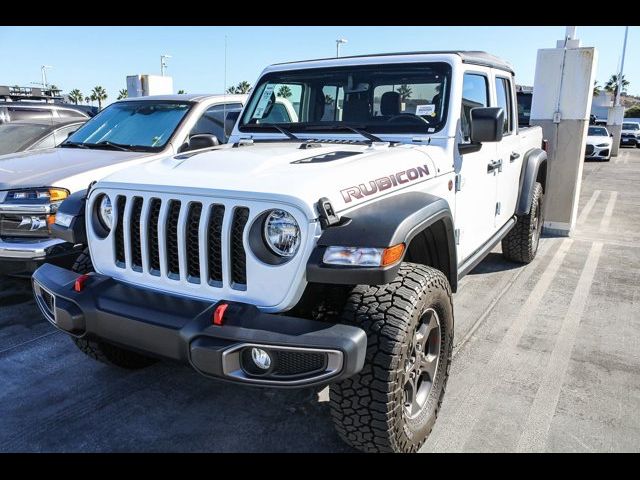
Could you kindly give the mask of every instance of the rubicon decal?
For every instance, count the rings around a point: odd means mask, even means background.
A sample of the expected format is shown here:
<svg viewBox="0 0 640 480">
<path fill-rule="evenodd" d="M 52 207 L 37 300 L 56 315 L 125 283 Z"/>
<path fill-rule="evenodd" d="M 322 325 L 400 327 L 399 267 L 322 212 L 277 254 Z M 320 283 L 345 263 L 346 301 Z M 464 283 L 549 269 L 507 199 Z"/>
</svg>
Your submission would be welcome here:
<svg viewBox="0 0 640 480">
<path fill-rule="evenodd" d="M 405 184 L 425 176 L 429 176 L 429 170 L 427 165 L 423 165 L 398 172 L 394 174 L 369 181 L 367 184 L 361 184 L 341 190 L 342 197 L 345 203 L 349 203 L 354 199 L 361 199 L 365 197 L 400 185 Z"/>
</svg>

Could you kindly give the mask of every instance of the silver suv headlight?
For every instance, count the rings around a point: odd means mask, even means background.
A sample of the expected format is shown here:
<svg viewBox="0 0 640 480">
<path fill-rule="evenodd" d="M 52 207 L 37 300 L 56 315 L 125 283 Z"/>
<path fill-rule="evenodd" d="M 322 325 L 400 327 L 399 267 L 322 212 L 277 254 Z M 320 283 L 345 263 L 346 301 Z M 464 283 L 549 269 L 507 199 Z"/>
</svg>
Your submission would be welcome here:
<svg viewBox="0 0 640 480">
<path fill-rule="evenodd" d="M 287 212 L 283 210 L 276 209 L 271 211 L 267 216 L 265 220 L 263 234 L 265 242 L 272 252 L 282 257 L 292 257 L 296 254 L 301 242 L 301 232 L 298 224 L 293 216 Z"/>
</svg>

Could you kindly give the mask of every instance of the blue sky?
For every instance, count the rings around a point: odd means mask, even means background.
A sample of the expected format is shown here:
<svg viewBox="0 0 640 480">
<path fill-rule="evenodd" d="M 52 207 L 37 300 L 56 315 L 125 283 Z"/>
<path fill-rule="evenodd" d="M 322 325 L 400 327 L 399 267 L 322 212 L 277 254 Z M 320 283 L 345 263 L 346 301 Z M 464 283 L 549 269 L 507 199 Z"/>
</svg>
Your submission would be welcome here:
<svg viewBox="0 0 640 480">
<path fill-rule="evenodd" d="M 515 66 L 518 83 L 531 85 L 534 77 L 537 48 L 555 48 L 555 42 L 564 36 L 565 27 L 315 27 L 70 27 L 0 27 L 0 85 L 30 86 L 30 82 L 41 81 L 40 66 L 44 64 L 54 66 L 47 73 L 49 81 L 66 91 L 77 87 L 86 95 L 96 84 L 105 87 L 109 96 L 107 103 L 115 100 L 119 89 L 126 88 L 126 76 L 140 73 L 159 74 L 160 54 L 171 54 L 167 74 L 174 76 L 174 89 L 184 89 L 190 93 L 220 93 L 224 87 L 224 39 L 226 34 L 228 46 L 227 86 L 246 80 L 253 84 L 265 65 L 278 62 L 335 56 L 335 38 L 345 38 L 349 43 L 341 47 L 341 55 L 349 55 L 398 51 L 454 49 L 485 50 L 508 60 Z M 602 85 L 610 75 L 618 70 L 625 27 L 578 27 L 577 35 L 583 46 L 595 46 L 599 53 L 597 78 Z M 630 27 L 625 66 L 625 76 L 631 83 L 628 93 L 640 95 L 640 27 Z"/>
</svg>

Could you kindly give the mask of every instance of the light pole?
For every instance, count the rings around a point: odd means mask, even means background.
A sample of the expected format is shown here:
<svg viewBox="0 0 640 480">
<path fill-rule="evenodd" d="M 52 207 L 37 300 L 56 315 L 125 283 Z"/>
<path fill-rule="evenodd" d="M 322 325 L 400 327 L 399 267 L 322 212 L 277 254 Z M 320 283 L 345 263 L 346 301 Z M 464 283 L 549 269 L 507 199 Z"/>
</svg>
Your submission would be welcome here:
<svg viewBox="0 0 640 480">
<path fill-rule="evenodd" d="M 615 100 L 614 105 L 619 106 L 620 104 L 620 97 L 622 86 L 622 81 L 624 65 L 626 49 L 628 33 L 628 26 L 626 26 L 623 47 L 620 71 L 618 75 L 617 83 L 616 96 Z"/>
<path fill-rule="evenodd" d="M 172 56 L 167 54 L 163 54 L 165 55 L 161 55 L 161 76 L 165 76 L 165 69 L 167 68 L 167 64 L 165 60 L 165 59 L 170 58 L 172 58 Z"/>
<path fill-rule="evenodd" d="M 336 58 L 338 58 L 339 57 L 340 45 L 345 44 L 346 44 L 349 42 L 345 39 L 337 39 L 336 42 Z"/>
<path fill-rule="evenodd" d="M 41 68 L 42 82 L 43 88 L 44 90 L 47 86 L 46 71 L 46 69 L 50 69 L 54 67 L 47 65 L 42 65 Z"/>
</svg>

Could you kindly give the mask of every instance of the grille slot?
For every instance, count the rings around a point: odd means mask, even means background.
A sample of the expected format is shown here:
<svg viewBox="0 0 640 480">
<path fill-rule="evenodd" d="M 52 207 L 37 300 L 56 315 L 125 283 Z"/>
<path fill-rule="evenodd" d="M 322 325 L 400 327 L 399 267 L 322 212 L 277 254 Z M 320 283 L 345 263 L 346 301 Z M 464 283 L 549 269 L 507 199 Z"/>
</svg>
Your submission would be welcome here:
<svg viewBox="0 0 640 480">
<path fill-rule="evenodd" d="M 231 274 L 232 288 L 240 290 L 245 290 L 247 281 L 246 276 L 246 255 L 243 242 L 243 234 L 249 215 L 249 209 L 245 207 L 239 207 L 234 209 L 233 220 L 231 230 L 231 238 L 230 242 L 231 252 Z"/>
<path fill-rule="evenodd" d="M 327 355 L 324 353 L 275 350 L 275 356 L 276 362 L 275 364 L 274 375 L 287 376 L 307 375 L 325 370 L 327 365 Z"/>
<path fill-rule="evenodd" d="M 147 228 L 149 256 L 149 261 L 150 269 L 152 274 L 159 275 L 160 267 L 159 245 L 158 234 L 158 224 L 161 205 L 161 199 L 153 198 L 150 204 L 149 220 L 148 221 Z"/>
<path fill-rule="evenodd" d="M 586 147 L 585 151 L 586 155 L 590 155 L 593 154 L 594 150 L 594 146 L 592 145 L 586 145 Z"/>
<path fill-rule="evenodd" d="M 167 260 L 167 270 L 170 278 L 174 278 L 179 279 L 180 273 L 178 243 L 178 223 L 181 206 L 181 202 L 177 200 L 171 200 L 169 204 L 169 210 L 166 223 L 166 238 Z"/>
<path fill-rule="evenodd" d="M 222 263 L 222 228 L 225 209 L 223 205 L 216 204 L 211 206 L 211 211 L 207 230 L 208 240 L 207 248 L 208 254 L 209 282 L 215 286 L 221 286 L 223 280 Z"/>
<path fill-rule="evenodd" d="M 143 198 L 134 196 L 130 222 L 130 231 L 132 262 L 132 268 L 141 272 L 142 268 L 141 234 L 140 221 L 143 204 Z"/>
<path fill-rule="evenodd" d="M 115 235 L 115 258 L 117 266 L 124 268 L 126 260 L 125 255 L 124 232 L 124 214 L 126 202 L 126 197 L 122 196 L 118 196 L 117 201 L 117 221 Z"/>
<path fill-rule="evenodd" d="M 189 280 L 199 282 L 200 280 L 200 275 L 199 232 L 200 218 L 201 220 L 202 204 L 200 203 L 192 203 L 189 208 L 186 230 L 186 246 L 187 274 Z"/>
</svg>

